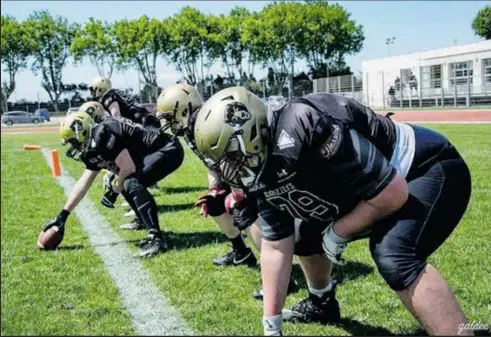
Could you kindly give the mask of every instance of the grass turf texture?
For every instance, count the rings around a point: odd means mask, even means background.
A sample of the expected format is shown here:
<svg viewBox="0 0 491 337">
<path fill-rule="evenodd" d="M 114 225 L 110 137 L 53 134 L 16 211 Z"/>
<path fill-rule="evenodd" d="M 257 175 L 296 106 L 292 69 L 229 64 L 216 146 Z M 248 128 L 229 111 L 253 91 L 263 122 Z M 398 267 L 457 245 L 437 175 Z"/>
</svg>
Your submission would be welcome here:
<svg viewBox="0 0 491 337">
<path fill-rule="evenodd" d="M 21 138 L 2 135 L 1 148 L 1 197 L 1 273 L 2 279 L 1 290 L 1 316 L 2 320 L 1 331 L 2 335 L 59 335 L 68 334 L 89 335 L 112 334 L 134 334 L 129 314 L 120 302 L 119 294 L 111 279 L 105 270 L 101 259 L 90 249 L 79 249 L 90 245 L 76 218 L 71 220 L 70 233 L 66 238 L 63 251 L 55 252 L 40 252 L 35 247 L 38 235 L 45 221 L 54 218 L 64 200 L 63 192 L 50 176 L 50 171 L 40 152 L 23 153 Z"/>
<path fill-rule="evenodd" d="M 40 154 L 2 153 L 2 334 L 51 332 L 61 334 L 74 334 L 82 330 L 84 334 L 123 334 L 129 331 L 126 312 L 120 309 L 117 295 L 104 274 L 99 259 L 95 257 L 75 217 L 69 217 L 64 247 L 80 245 L 78 250 L 62 249 L 57 253 L 42 254 L 32 251 L 41 223 L 57 214 L 64 201 L 61 189 L 55 185 L 49 171 Z M 219 268 L 213 266 L 210 259 L 229 250 L 227 242 L 212 219 L 202 219 L 193 205 L 197 197 L 206 191 L 205 170 L 193 154 L 187 150 L 185 162 L 179 170 L 159 184 L 159 189 L 152 192 L 156 198 L 162 228 L 169 232 L 169 251 L 155 259 L 145 261 L 145 267 L 158 287 L 197 334 L 216 335 L 262 335 L 261 319 L 263 306 L 250 296 L 252 290 L 261 287 L 259 270 L 245 267 Z M 491 211 L 491 181 L 489 172 L 491 167 L 491 125 L 429 125 L 450 138 L 469 164 L 473 178 L 473 196 L 465 218 L 447 241 L 430 259 L 449 281 L 470 321 L 489 322 L 491 290 L 488 279 L 491 274 L 491 267 L 487 260 L 491 253 L 489 218 Z M 323 335 L 420 334 L 419 326 L 392 291 L 387 287 L 379 275 L 369 253 L 367 240 L 350 244 L 345 256 L 349 262 L 345 268 L 334 268 L 334 277 L 342 281 L 337 294 L 343 319 L 341 326 L 337 327 L 314 324 L 284 324 L 284 334 Z M 84 312 L 96 328 L 84 330 L 88 322 L 75 320 L 57 326 L 56 331 L 36 329 L 43 321 L 35 317 L 48 317 L 52 320 L 65 311 L 59 309 L 48 316 L 46 305 L 54 297 L 72 296 L 75 288 L 85 299 Z M 119 225 L 127 221 L 122 215 L 126 210 L 118 207 L 112 210 L 99 205 L 102 195 L 101 176 L 97 179 L 88 196 L 133 250 L 138 249 L 131 243 L 144 237 L 145 232 L 125 232 L 118 229 Z M 57 135 L 2 136 L 2 150 L 17 151 L 26 143 L 61 149 Z M 307 289 L 297 262 L 293 272 L 300 284 L 300 290 L 287 298 L 286 306 L 291 306 L 306 296 Z M 94 318 L 101 306 L 98 298 L 112 298 L 111 307 L 122 314 L 114 316 L 109 314 L 100 318 Z M 60 155 L 61 159 L 71 176 L 77 179 L 83 169 L 81 164 Z M 49 283 L 39 263 L 33 265 L 21 261 L 30 258 L 54 269 L 58 282 Z M 46 282 L 44 287 L 25 287 L 27 275 L 37 282 Z M 109 284 L 104 292 L 89 285 Z M 84 268 L 96 268 L 97 272 L 79 271 Z M 30 192 L 19 190 L 20 181 Z M 16 207 L 21 211 L 15 220 Z M 35 176 L 34 182 L 27 183 L 29 178 Z M 30 226 L 23 225 L 28 218 Z"/>
</svg>

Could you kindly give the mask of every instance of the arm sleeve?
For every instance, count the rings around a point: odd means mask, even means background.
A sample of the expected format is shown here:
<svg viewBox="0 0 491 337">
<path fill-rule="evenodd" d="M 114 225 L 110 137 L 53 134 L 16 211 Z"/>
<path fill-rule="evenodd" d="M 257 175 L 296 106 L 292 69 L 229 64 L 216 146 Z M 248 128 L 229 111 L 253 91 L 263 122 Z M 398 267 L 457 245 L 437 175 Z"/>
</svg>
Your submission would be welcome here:
<svg viewBox="0 0 491 337">
<path fill-rule="evenodd" d="M 261 222 L 262 237 L 266 240 L 271 241 L 277 241 L 290 236 L 295 233 L 294 224 L 294 218 L 290 216 L 284 212 L 282 212 L 275 208 L 262 198 L 258 198 L 257 204 L 258 202 L 259 215 Z"/>
<path fill-rule="evenodd" d="M 342 187 L 347 193 L 351 193 L 361 200 L 369 200 L 376 196 L 387 186 L 397 173 L 397 171 L 375 146 L 352 128 L 342 133 L 335 153 L 329 153 L 330 167 L 334 176 L 336 176 Z M 322 146 L 318 154 L 326 158 L 326 145 L 333 145 L 330 143 Z"/>
<path fill-rule="evenodd" d="M 120 110 L 127 104 L 126 100 L 117 92 L 114 90 L 108 90 L 100 99 L 100 101 L 106 111 L 109 111 L 109 108 L 113 102 L 117 102 L 119 106 Z"/>
</svg>

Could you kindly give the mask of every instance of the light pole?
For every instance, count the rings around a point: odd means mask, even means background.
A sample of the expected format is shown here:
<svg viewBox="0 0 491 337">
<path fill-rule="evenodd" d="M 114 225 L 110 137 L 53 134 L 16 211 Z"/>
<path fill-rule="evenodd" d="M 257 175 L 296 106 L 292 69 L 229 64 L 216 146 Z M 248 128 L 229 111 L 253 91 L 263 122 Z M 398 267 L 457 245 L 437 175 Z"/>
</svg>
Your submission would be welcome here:
<svg viewBox="0 0 491 337">
<path fill-rule="evenodd" d="M 385 43 L 387 44 L 388 48 L 388 54 L 390 57 L 390 45 L 393 44 L 394 44 L 395 38 L 396 37 L 390 37 L 392 38 L 387 38 Z"/>
</svg>

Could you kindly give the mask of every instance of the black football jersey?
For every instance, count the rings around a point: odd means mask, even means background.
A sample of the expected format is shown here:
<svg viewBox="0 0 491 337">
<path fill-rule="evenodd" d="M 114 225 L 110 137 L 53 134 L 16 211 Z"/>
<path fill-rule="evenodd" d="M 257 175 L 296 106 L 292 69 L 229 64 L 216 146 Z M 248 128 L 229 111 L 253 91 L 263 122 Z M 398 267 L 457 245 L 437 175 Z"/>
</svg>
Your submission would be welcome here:
<svg viewBox="0 0 491 337">
<path fill-rule="evenodd" d="M 390 119 L 377 115 L 369 108 L 354 100 L 331 94 L 313 94 L 300 99 L 294 99 L 273 113 L 271 144 L 265 168 L 257 183 L 248 191 L 256 196 L 263 229 L 263 236 L 270 240 L 279 240 L 294 233 L 294 218 L 301 219 L 310 224 L 324 227 L 353 210 L 360 201 L 371 199 L 384 189 L 398 172 L 389 162 L 395 143 L 395 126 Z"/>
<path fill-rule="evenodd" d="M 143 117 L 149 114 L 149 111 L 145 108 L 137 104 L 134 99 L 128 97 L 121 91 L 115 89 L 111 89 L 104 93 L 101 97 L 99 101 L 103 105 L 104 109 L 110 113 L 109 107 L 113 102 L 117 102 L 119 106 L 120 112 L 122 117 L 129 119 L 137 123 L 142 123 Z"/>
<path fill-rule="evenodd" d="M 99 124 L 93 128 L 87 147 L 81 155 L 81 159 L 89 170 L 97 171 L 102 169 L 106 169 L 115 173 L 118 171 L 114 161 L 125 147 L 129 152 L 135 164 L 137 170 L 143 167 L 143 160 L 145 156 L 155 152 L 166 145 L 173 137 L 162 132 L 158 129 L 154 128 L 144 128 L 143 126 L 123 117 L 107 117 Z"/>
</svg>

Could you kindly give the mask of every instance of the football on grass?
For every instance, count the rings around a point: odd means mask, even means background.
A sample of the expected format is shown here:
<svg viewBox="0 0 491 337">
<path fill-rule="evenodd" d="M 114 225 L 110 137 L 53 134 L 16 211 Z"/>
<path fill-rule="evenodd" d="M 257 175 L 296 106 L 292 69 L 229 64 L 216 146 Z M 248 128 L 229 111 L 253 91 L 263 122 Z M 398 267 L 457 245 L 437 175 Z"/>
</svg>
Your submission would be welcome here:
<svg viewBox="0 0 491 337">
<path fill-rule="evenodd" d="M 60 234 L 59 227 L 55 226 L 53 226 L 45 231 L 41 231 L 41 232 L 38 239 L 37 246 L 39 249 L 46 250 L 53 250 L 57 248 L 60 244 L 63 238 L 63 236 L 61 232 Z"/>
</svg>

